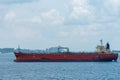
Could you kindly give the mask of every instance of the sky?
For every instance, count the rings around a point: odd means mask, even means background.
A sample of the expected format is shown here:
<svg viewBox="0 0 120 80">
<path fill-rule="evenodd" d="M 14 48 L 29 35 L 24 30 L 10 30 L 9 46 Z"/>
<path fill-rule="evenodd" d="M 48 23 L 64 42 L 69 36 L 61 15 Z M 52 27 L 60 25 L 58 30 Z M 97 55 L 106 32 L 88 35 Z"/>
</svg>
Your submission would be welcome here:
<svg viewBox="0 0 120 80">
<path fill-rule="evenodd" d="M 119 38 L 120 32 L 120 0 L 0 0 L 0 48 L 8 47 L 17 48 L 19 44 L 21 48 L 36 49 L 44 49 L 46 48 L 60 46 L 69 47 L 71 51 L 94 51 L 97 45 L 99 45 L 102 38 L 104 45 L 108 42 L 110 43 L 111 47 L 111 49 L 120 49 L 120 36 Z"/>
</svg>

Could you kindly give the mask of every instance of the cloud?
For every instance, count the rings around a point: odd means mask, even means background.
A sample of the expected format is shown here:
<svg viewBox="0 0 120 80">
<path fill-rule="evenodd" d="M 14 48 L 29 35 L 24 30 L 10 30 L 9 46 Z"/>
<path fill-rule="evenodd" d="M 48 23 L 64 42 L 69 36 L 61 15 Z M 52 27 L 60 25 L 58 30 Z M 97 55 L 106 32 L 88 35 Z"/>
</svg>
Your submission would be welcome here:
<svg viewBox="0 0 120 80">
<path fill-rule="evenodd" d="M 31 40 L 37 36 L 38 33 L 40 38 L 41 34 L 40 33 L 37 29 L 27 26 L 20 26 L 22 25 L 12 26 L 11 25 L 6 27 L 1 28 L 0 33 L 0 35 L 2 39 L 6 39 L 7 40 L 8 38 L 8 42 L 10 38 L 11 40 L 11 38 L 15 40 L 24 40 L 31 39 Z"/>
<path fill-rule="evenodd" d="M 102 0 L 101 2 L 97 3 L 96 2 L 96 6 L 94 3 L 93 5 L 95 9 L 94 8 L 95 12 L 95 17 L 94 22 L 96 23 L 103 24 L 114 23 L 118 21 L 120 19 L 117 17 L 120 17 L 120 13 L 119 15 L 120 11 L 120 1 L 118 0 L 105 0 L 107 1 Z M 97 5 L 98 3 L 100 5 Z"/>
<path fill-rule="evenodd" d="M 83 26 L 78 25 L 74 26 L 75 25 L 69 26 L 71 27 L 66 30 L 62 30 L 59 32 L 59 36 L 62 37 L 67 37 L 68 39 L 68 37 L 72 38 L 79 37 L 77 36 L 82 37 L 96 36 L 100 34 L 101 34 L 102 29 L 104 29 L 104 27 L 100 27 L 103 25 L 96 24 L 92 24 L 90 25 L 81 25 Z"/>
<path fill-rule="evenodd" d="M 63 23 L 64 21 L 64 17 L 60 15 L 60 14 L 56 9 L 52 9 L 46 12 L 42 12 L 41 15 L 40 15 L 42 20 L 44 24 L 57 25 L 59 25 Z"/>
<path fill-rule="evenodd" d="M 118 33 L 119 35 L 119 27 L 120 29 L 119 24 L 113 23 L 108 23 L 104 24 L 94 23 L 95 24 L 83 25 L 70 25 L 72 26 L 68 25 L 70 26 L 66 29 L 60 30 L 58 34 L 59 34 L 59 37 L 64 38 L 72 38 L 70 39 L 75 38 L 79 38 L 77 37 L 84 38 L 99 38 L 110 37 L 112 35 L 116 35 L 113 37 L 117 36 Z M 111 33 L 114 29 L 115 33 Z"/>
<path fill-rule="evenodd" d="M 91 6 L 89 5 L 87 0 L 72 0 L 73 10 L 70 16 L 70 17 L 74 19 L 87 18 L 91 15 L 92 17 L 93 13 L 93 10 Z"/>
<path fill-rule="evenodd" d="M 65 22 L 65 25 L 80 25 L 81 23 L 81 25 L 85 24 L 89 24 L 94 21 L 95 17 L 94 7 L 91 5 L 90 5 L 88 0 L 72 0 L 71 3 L 70 7 L 71 6 L 73 6 L 69 8 L 71 8 L 70 14 L 68 15 L 66 16 L 68 16 Z"/>
<path fill-rule="evenodd" d="M 8 12 L 5 16 L 4 19 L 4 20 L 10 22 L 15 19 L 16 15 L 17 14 L 13 11 Z"/>
<path fill-rule="evenodd" d="M 0 5 L 0 10 L 6 9 L 8 7 L 5 5 Z"/>
<path fill-rule="evenodd" d="M 112 10 L 110 11 L 116 14 L 120 14 L 118 13 L 120 10 L 120 0 L 107 0 L 106 3 L 107 8 L 110 10 Z"/>
<path fill-rule="evenodd" d="M 71 36 L 68 34 L 70 33 L 65 31 L 61 31 L 57 34 L 61 37 L 66 37 Z"/>
<path fill-rule="evenodd" d="M 58 2 L 54 0 L 51 1 L 45 0 L 40 1 L 36 2 L 31 2 L 34 1 L 38 1 L 36 0 L 0 0 L 0 17 L 1 23 L 0 25 L 2 29 L 0 31 L 0 37 L 1 35 L 4 42 L 5 38 L 8 42 L 11 39 L 15 43 L 14 41 L 17 41 L 16 44 L 20 41 L 24 44 L 29 45 L 35 46 L 39 43 L 46 46 L 54 44 L 59 44 L 59 42 L 61 42 L 60 44 L 71 44 L 72 48 L 74 44 L 76 50 L 76 45 L 81 46 L 78 44 L 81 40 L 86 39 L 86 43 L 90 38 L 92 42 L 92 37 L 95 41 L 95 39 L 108 38 L 111 40 L 114 38 L 118 38 L 119 30 L 120 18 L 119 20 L 120 14 L 120 4 L 119 0 L 63 0 Z M 32 42 L 36 42 L 36 45 L 33 43 Z M 85 45 L 82 42 L 81 45 Z M 24 2 L 25 4 L 20 4 Z M 13 5 L 8 5 L 10 4 L 15 4 Z M 32 44 L 29 44 L 30 41 Z M 30 3 L 28 4 L 27 5 L 26 3 Z M 37 35 L 37 40 L 36 38 Z M 29 38 L 29 42 L 28 41 Z"/>
<path fill-rule="evenodd" d="M 17 39 L 22 39 L 20 40 L 24 39 L 22 40 L 27 39 L 31 39 L 35 37 L 37 32 L 36 31 L 36 30 L 30 27 L 18 26 L 20 27 L 12 27 L 12 32 L 13 30 L 12 35 L 15 35 L 13 36 Z"/>
<path fill-rule="evenodd" d="M 31 20 L 32 23 L 41 23 L 42 21 L 40 17 L 38 16 L 34 16 Z"/>
<path fill-rule="evenodd" d="M 19 24 L 20 23 L 24 24 L 22 23 L 27 24 L 41 24 L 42 21 L 40 16 L 34 16 L 32 17 L 31 17 L 27 18 L 29 17 L 24 17 L 16 18 L 15 22 Z"/>
<path fill-rule="evenodd" d="M 104 0 L 99 1 L 91 0 L 92 1 L 86 0 L 72 0 L 71 3 L 70 7 L 71 6 L 73 6 L 69 8 L 71 8 L 71 11 L 69 15 L 66 15 L 69 17 L 66 17 L 65 22 L 64 24 L 67 25 L 88 25 L 96 23 L 101 24 L 105 24 L 109 23 L 118 22 L 119 19 L 117 18 L 120 17 L 120 1 L 118 0 L 108 0 L 104 1 Z"/>
<path fill-rule="evenodd" d="M 14 23 L 18 24 L 19 23 L 33 24 L 37 24 L 45 26 L 48 25 L 62 25 L 64 23 L 65 17 L 60 14 L 56 9 L 49 9 L 51 10 L 43 11 L 39 11 L 39 13 L 35 14 L 34 12 L 32 15 L 28 15 L 29 13 L 29 9 L 28 12 L 22 13 L 24 14 L 19 14 L 19 13 L 18 11 L 14 12 L 16 11 L 11 11 L 7 12 L 5 16 L 4 17 L 4 21 L 10 22 L 14 20 Z"/>
<path fill-rule="evenodd" d="M 39 1 L 37 0 L 0 0 L 0 4 L 11 4 L 20 3 L 24 3 L 28 2 Z"/>
</svg>

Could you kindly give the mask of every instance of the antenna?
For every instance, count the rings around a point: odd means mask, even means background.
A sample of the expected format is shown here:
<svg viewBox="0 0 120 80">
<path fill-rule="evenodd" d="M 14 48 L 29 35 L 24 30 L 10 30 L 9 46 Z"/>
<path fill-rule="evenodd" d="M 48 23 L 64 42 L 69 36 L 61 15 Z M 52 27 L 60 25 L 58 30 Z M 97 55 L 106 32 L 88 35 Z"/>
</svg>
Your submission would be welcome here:
<svg viewBox="0 0 120 80">
<path fill-rule="evenodd" d="M 103 46 L 103 40 L 101 38 L 100 43 L 101 41 L 101 46 Z"/>
<path fill-rule="evenodd" d="M 18 45 L 18 50 L 20 53 L 20 45 Z"/>
<path fill-rule="evenodd" d="M 20 45 L 18 45 L 18 49 L 20 49 Z"/>
</svg>

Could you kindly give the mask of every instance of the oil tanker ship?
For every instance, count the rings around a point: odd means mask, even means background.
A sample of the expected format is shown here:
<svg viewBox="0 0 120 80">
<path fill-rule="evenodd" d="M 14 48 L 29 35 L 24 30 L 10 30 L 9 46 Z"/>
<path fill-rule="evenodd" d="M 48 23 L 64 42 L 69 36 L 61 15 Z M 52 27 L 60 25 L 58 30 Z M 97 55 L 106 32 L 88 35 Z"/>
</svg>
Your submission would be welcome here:
<svg viewBox="0 0 120 80">
<path fill-rule="evenodd" d="M 101 45 L 99 45 L 96 47 L 96 51 L 94 52 L 71 52 L 70 53 L 69 48 L 65 47 L 62 47 L 58 46 L 60 47 L 46 49 L 46 51 L 29 51 L 31 50 L 25 51 L 19 48 L 14 52 L 14 53 L 16 57 L 16 60 L 13 61 L 18 62 L 75 62 L 88 61 L 86 62 L 95 61 L 99 61 L 97 62 L 106 61 L 117 61 L 118 55 L 118 53 L 113 53 L 111 52 L 109 43 L 105 44 L 107 45 L 105 46 L 104 47 L 101 39 Z"/>
</svg>

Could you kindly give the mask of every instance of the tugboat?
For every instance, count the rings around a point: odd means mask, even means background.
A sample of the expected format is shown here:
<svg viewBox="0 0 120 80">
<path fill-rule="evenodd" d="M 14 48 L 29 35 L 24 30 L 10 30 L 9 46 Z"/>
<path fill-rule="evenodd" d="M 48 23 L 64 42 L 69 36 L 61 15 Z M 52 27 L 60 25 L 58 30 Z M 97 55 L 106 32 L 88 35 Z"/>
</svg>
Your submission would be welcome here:
<svg viewBox="0 0 120 80">
<path fill-rule="evenodd" d="M 109 61 L 117 61 L 118 55 L 118 53 L 112 53 L 110 49 L 110 44 L 108 43 L 107 42 L 106 46 L 104 46 L 102 40 L 101 41 L 101 45 L 99 45 L 96 47 L 96 51 L 94 52 L 70 52 L 68 47 L 54 47 L 50 48 L 45 51 L 38 51 L 24 50 L 20 49 L 20 46 L 14 53 L 14 54 L 16 58 L 17 59 L 13 61 L 17 62 L 84 62 L 82 61 L 87 62 L 92 62 L 90 61 L 94 62 Z"/>
</svg>

